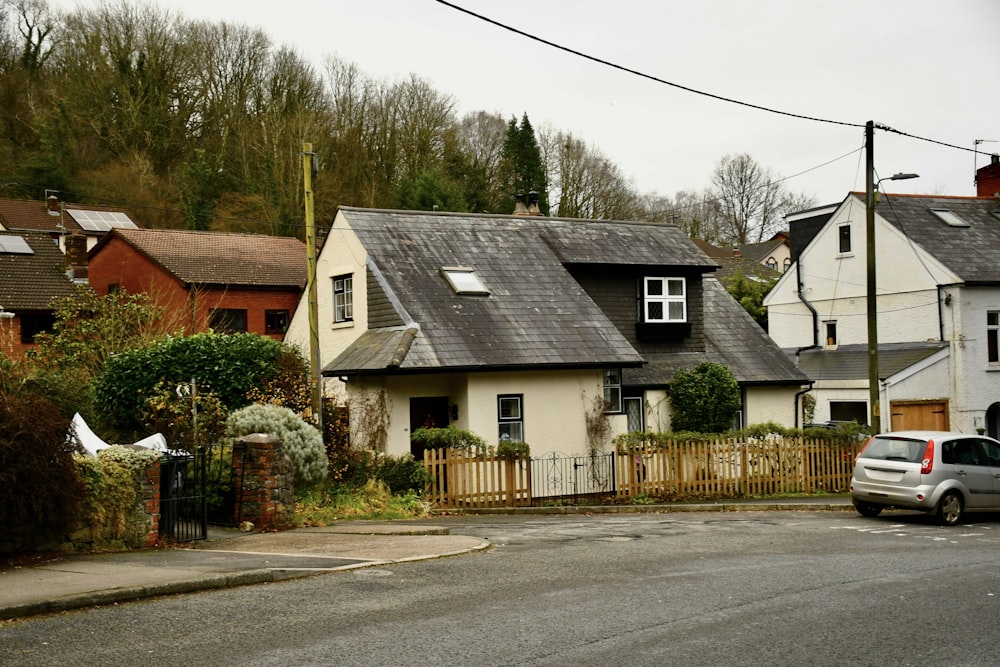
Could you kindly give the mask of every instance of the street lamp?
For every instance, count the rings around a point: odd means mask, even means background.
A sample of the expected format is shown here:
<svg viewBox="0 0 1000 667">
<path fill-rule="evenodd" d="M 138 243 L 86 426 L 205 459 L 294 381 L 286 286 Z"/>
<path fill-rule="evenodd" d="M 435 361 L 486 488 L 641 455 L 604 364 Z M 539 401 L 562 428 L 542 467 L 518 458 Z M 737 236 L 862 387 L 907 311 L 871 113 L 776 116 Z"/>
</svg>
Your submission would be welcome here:
<svg viewBox="0 0 1000 667">
<path fill-rule="evenodd" d="M 868 373 L 869 386 L 870 426 L 873 435 L 880 432 L 879 377 L 876 296 L 875 198 L 875 193 L 879 184 L 884 180 L 906 180 L 919 177 L 914 173 L 899 173 L 874 181 L 873 121 L 869 121 L 866 126 L 866 191 L 867 295 Z"/>
</svg>

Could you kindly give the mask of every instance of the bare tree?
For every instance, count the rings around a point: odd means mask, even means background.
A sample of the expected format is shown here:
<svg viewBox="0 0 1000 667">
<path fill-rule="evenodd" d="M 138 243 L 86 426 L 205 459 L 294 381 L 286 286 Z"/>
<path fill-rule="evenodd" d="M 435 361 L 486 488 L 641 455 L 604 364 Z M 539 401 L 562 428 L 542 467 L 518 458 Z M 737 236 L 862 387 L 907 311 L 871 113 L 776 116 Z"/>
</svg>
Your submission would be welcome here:
<svg viewBox="0 0 1000 667">
<path fill-rule="evenodd" d="M 557 212 L 559 216 L 593 219 L 633 219 L 640 217 L 643 209 L 638 195 L 617 166 L 595 148 L 589 147 L 581 140 L 568 133 L 547 131 L 542 133 L 542 151 L 545 159 L 552 191 L 552 199 L 557 202 Z"/>
<path fill-rule="evenodd" d="M 719 208 L 723 229 L 724 240 L 736 244 L 755 243 L 771 237 L 780 227 L 784 213 L 803 204 L 811 205 L 812 199 L 803 195 L 793 195 L 786 190 L 779 176 L 755 162 L 747 153 L 724 156 L 716 166 L 712 180 L 712 191 Z"/>
</svg>

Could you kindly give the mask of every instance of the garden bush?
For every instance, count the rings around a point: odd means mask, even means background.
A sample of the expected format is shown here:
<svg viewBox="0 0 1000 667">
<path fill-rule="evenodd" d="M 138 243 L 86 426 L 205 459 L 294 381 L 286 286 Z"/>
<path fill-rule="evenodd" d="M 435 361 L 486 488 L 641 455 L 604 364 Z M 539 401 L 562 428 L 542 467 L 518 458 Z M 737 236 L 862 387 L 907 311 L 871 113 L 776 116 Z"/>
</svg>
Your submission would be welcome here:
<svg viewBox="0 0 1000 667">
<path fill-rule="evenodd" d="M 74 524 L 79 516 L 86 492 L 74 464 L 74 453 L 82 451 L 77 443 L 69 438 L 71 420 L 60 413 L 51 401 L 33 392 L 22 390 L 17 395 L 0 390 L 0 525 L 4 530 L 29 527 L 42 536 L 55 535 Z"/>
<path fill-rule="evenodd" d="M 127 350 L 110 358 L 94 382 L 95 400 L 109 427 L 125 432 L 141 432 L 145 402 L 162 382 L 170 388 L 196 381 L 198 393 L 214 393 L 228 410 L 235 410 L 250 403 L 249 395 L 253 389 L 264 389 L 280 375 L 283 344 L 272 339 L 254 334 L 239 334 L 227 335 L 207 333 L 184 337 L 170 337 L 149 347 Z"/>
<path fill-rule="evenodd" d="M 292 461 L 295 471 L 295 483 L 297 488 L 310 486 L 326 479 L 328 472 L 328 464 L 324 445 L 320 431 L 288 408 L 267 404 L 252 404 L 231 413 L 227 421 L 226 436 L 234 440 L 255 433 L 263 433 L 273 435 L 280 439 L 284 450 Z"/>
</svg>

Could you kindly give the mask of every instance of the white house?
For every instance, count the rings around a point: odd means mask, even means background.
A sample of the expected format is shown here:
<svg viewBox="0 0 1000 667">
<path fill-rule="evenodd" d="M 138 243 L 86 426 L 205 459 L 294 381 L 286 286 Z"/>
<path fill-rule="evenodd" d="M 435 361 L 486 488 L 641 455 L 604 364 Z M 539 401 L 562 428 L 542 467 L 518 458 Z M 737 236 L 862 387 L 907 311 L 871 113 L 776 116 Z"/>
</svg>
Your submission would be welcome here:
<svg viewBox="0 0 1000 667">
<path fill-rule="evenodd" d="M 880 429 L 937 428 L 971 432 L 980 428 L 994 436 L 1000 433 L 1000 270 L 995 256 L 1000 249 L 1000 200 L 994 197 L 955 197 L 912 195 L 883 195 L 876 205 L 875 226 Z M 838 205 L 788 216 L 794 263 L 766 297 L 770 335 L 814 382 L 815 421 L 844 420 L 869 421 L 867 324 L 866 210 L 864 193 L 851 193 Z"/>
<path fill-rule="evenodd" d="M 573 455 L 609 446 L 611 436 L 633 430 L 669 431 L 669 384 L 674 372 L 708 360 L 728 366 L 742 387 L 742 423 L 794 423 L 797 397 L 807 379 L 710 274 L 718 267 L 673 225 L 510 215 L 486 215 L 340 208 L 317 262 L 319 344 L 327 395 L 349 402 L 353 444 L 394 454 L 411 452 L 410 434 L 418 427 L 456 425 L 495 443 L 506 438 L 530 443 L 532 453 L 558 452 Z M 304 301 L 292 317 L 285 340 L 308 350 L 308 311 Z"/>
</svg>

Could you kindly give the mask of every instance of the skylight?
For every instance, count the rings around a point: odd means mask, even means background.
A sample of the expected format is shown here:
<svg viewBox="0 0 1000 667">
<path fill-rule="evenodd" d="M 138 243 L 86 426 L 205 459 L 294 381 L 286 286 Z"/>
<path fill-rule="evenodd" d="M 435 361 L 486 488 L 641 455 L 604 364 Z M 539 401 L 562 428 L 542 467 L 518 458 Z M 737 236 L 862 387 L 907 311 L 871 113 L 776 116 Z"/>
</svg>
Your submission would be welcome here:
<svg viewBox="0 0 1000 667">
<path fill-rule="evenodd" d="M 969 223 L 949 209 L 943 208 L 931 208 L 930 211 L 936 216 L 951 227 L 970 227 Z"/>
<path fill-rule="evenodd" d="M 137 229 L 137 225 L 124 213 L 118 212 L 75 209 L 65 209 L 67 213 L 84 229 L 90 231 L 108 231 L 113 228 L 120 228 Z"/>
<path fill-rule="evenodd" d="M 23 237 L 19 236 L 12 236 L 0 235 L 0 253 L 9 254 L 34 255 L 33 251 Z"/>
<path fill-rule="evenodd" d="M 489 291 L 482 283 L 477 275 L 475 274 L 474 269 L 463 267 L 442 267 L 441 272 L 457 295 L 458 294 L 489 295 Z"/>
</svg>

